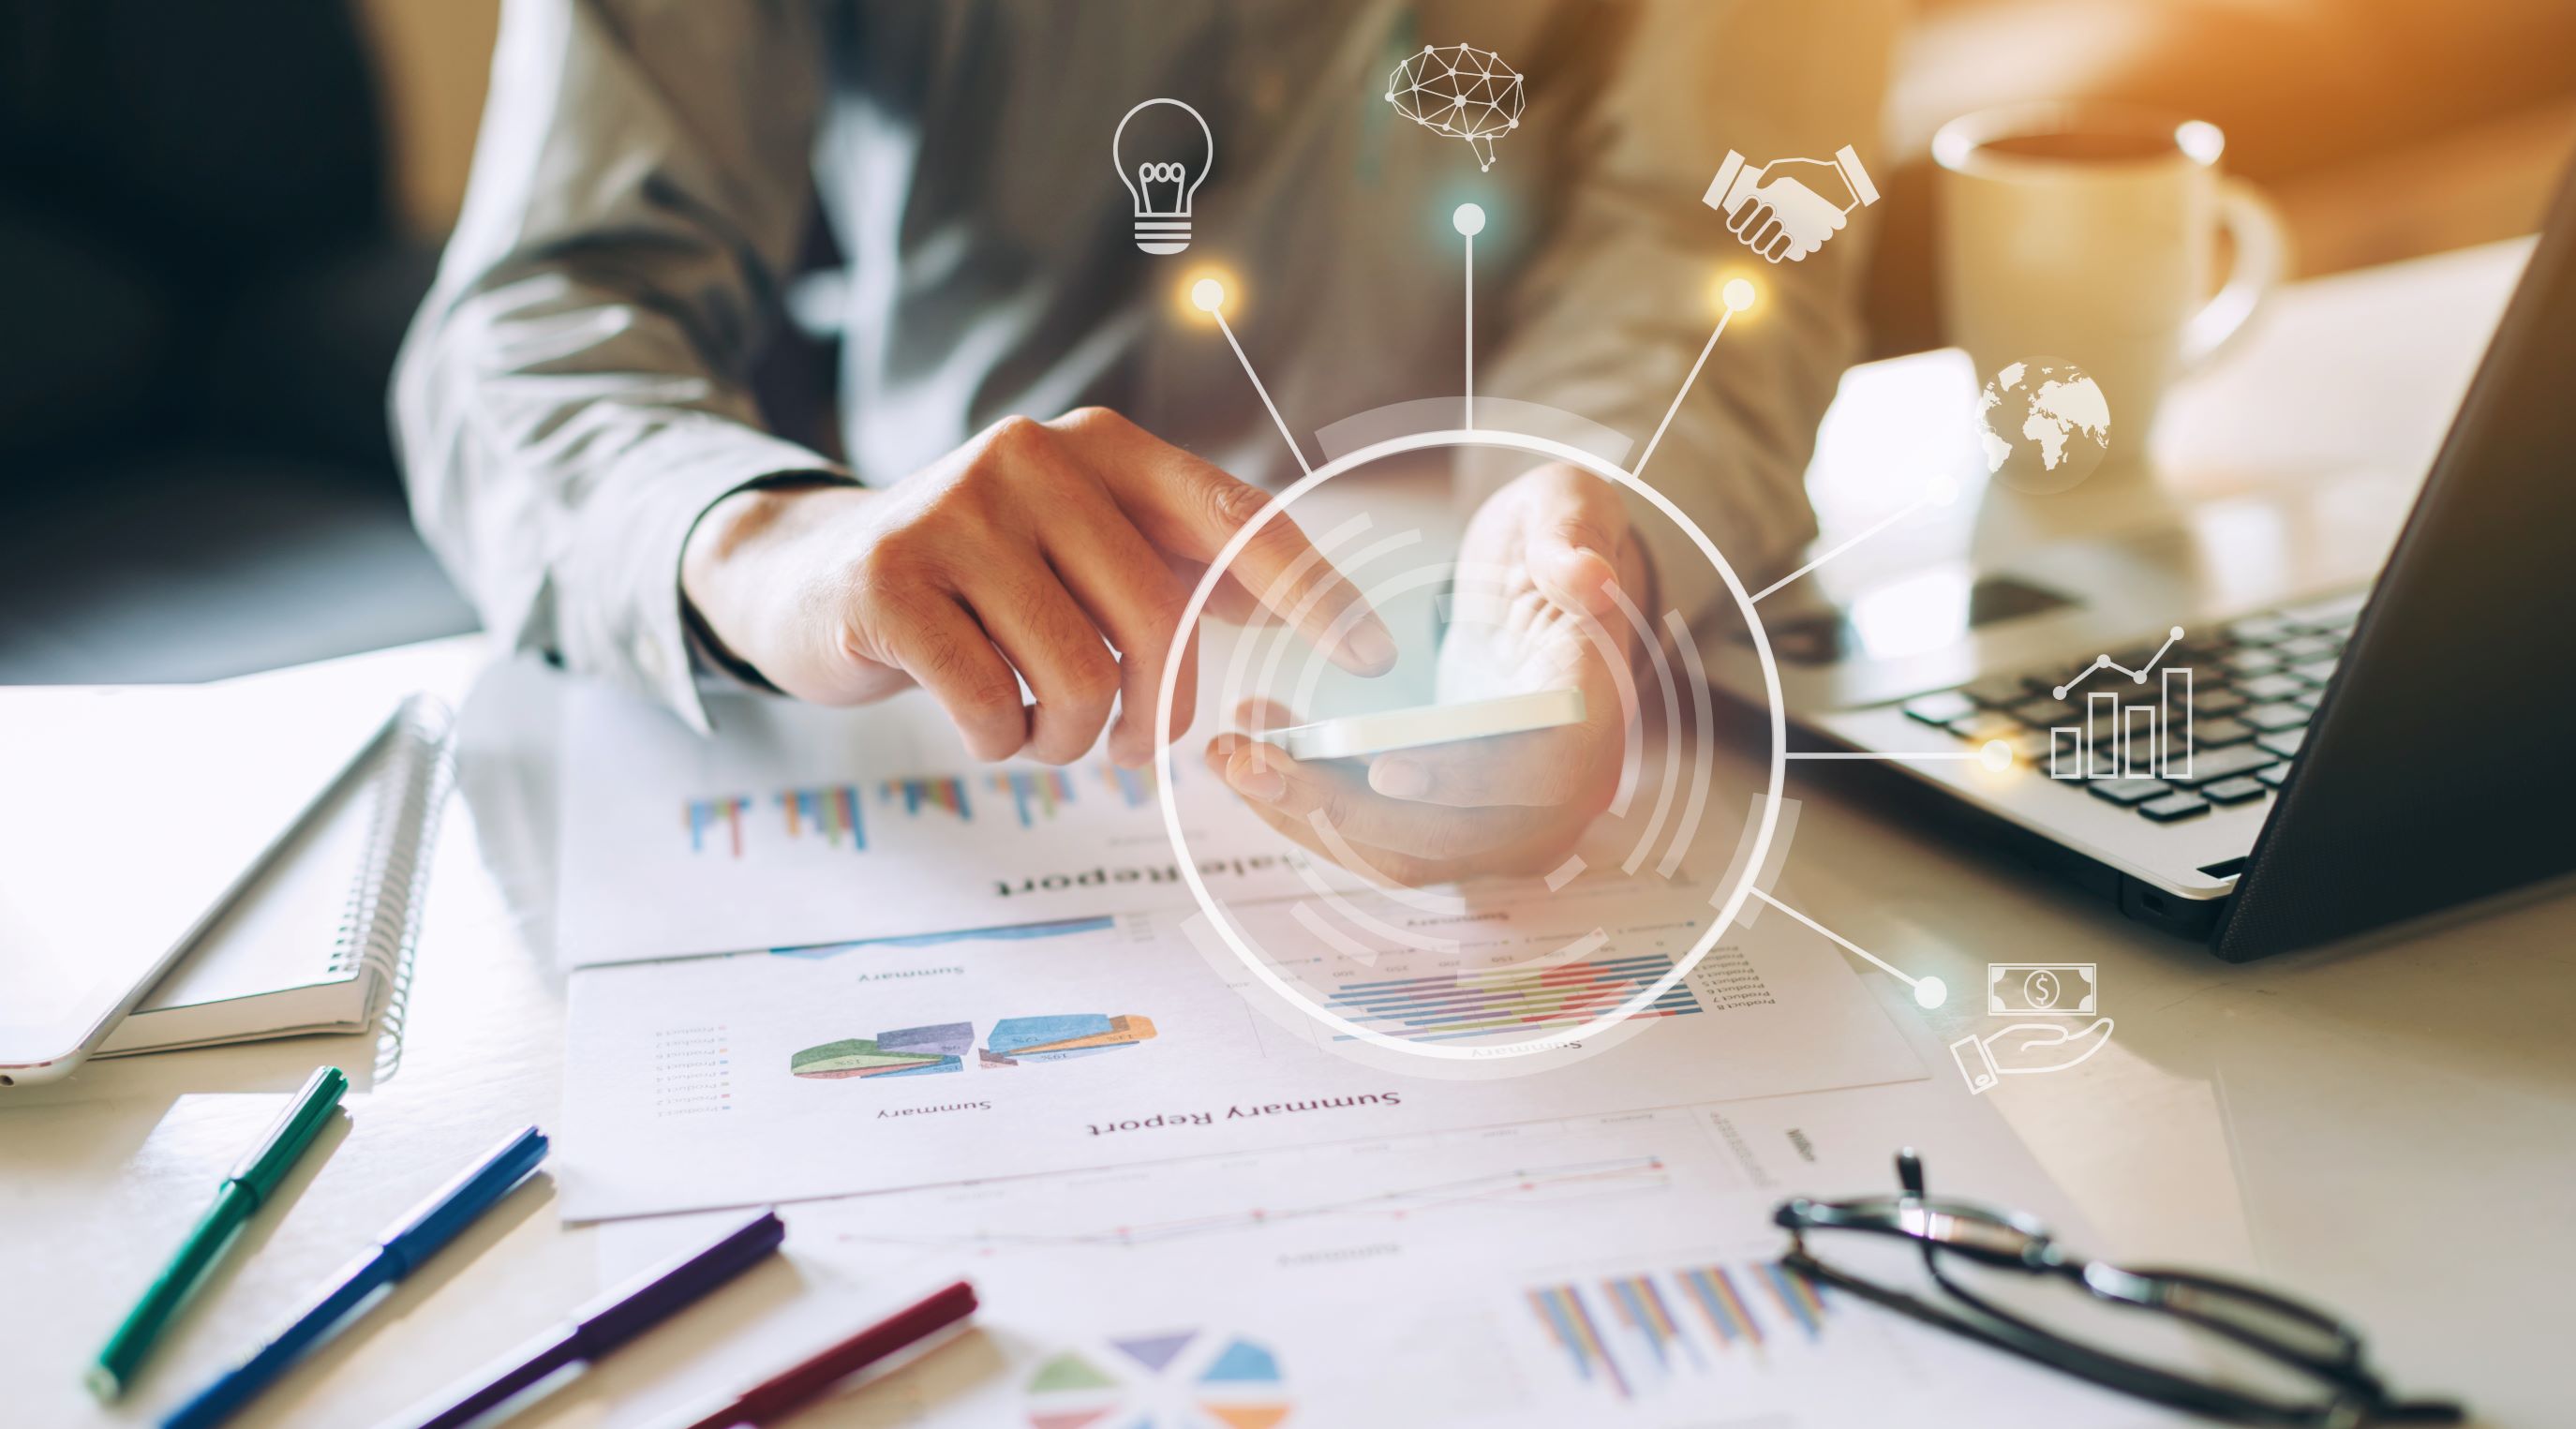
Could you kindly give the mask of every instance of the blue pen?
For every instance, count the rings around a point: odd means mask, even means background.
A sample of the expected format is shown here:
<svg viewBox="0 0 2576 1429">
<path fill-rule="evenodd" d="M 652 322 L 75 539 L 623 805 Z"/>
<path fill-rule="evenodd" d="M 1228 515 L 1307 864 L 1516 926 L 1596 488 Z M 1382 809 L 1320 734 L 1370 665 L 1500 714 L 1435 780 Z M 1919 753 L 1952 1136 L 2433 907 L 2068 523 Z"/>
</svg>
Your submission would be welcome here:
<svg viewBox="0 0 2576 1429">
<path fill-rule="evenodd" d="M 399 1281 L 499 1201 L 534 1169 L 550 1149 L 547 1137 L 533 1125 L 521 1131 L 417 1207 L 357 1260 L 313 1303 L 246 1360 L 224 1374 L 162 1421 L 164 1429 L 212 1429 L 257 1395 L 307 1351 L 330 1336 L 380 1290 Z"/>
</svg>

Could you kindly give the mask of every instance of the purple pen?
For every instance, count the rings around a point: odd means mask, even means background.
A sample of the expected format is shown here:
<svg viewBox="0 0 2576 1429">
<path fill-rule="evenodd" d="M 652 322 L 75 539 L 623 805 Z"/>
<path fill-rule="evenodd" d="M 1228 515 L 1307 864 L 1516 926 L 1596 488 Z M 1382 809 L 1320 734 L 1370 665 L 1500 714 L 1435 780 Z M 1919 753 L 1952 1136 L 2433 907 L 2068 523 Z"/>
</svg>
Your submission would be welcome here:
<svg viewBox="0 0 2576 1429">
<path fill-rule="evenodd" d="M 434 1403 L 394 1422 L 416 1429 L 459 1429 L 568 1367 L 602 1358 L 745 1271 L 781 1245 L 786 1227 L 774 1211 L 767 1211 L 704 1248 L 660 1265 L 604 1296 L 563 1325 L 509 1355 L 494 1368 L 439 1396 Z"/>
</svg>

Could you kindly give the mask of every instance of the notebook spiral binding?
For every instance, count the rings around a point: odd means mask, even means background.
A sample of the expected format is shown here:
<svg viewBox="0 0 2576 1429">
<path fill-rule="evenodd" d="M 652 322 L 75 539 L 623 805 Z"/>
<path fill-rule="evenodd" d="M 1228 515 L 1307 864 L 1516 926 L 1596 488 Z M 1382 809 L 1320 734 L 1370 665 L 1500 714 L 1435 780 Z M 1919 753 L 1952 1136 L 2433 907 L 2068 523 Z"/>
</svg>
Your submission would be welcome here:
<svg viewBox="0 0 2576 1429">
<path fill-rule="evenodd" d="M 417 694 L 407 700 L 388 728 L 366 847 L 339 925 L 333 956 L 333 971 L 344 976 L 364 967 L 374 973 L 369 1017 L 381 1021 L 375 1076 L 381 1081 L 398 1066 L 412 973 L 412 951 L 418 935 L 440 818 L 454 775 L 451 714 L 435 697 Z"/>
</svg>

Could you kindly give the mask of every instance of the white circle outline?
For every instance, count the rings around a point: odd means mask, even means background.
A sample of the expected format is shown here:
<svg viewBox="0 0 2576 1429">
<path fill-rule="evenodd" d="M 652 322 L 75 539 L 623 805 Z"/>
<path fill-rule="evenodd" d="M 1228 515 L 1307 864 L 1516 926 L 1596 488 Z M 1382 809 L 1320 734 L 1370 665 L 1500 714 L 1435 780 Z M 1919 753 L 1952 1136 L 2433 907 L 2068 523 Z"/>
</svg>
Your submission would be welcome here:
<svg viewBox="0 0 2576 1429">
<path fill-rule="evenodd" d="M 1429 449 L 1487 448 L 1520 452 L 1569 464 L 1639 494 L 1686 533 L 1714 567 L 1745 620 L 1763 678 L 1770 743 L 1767 787 L 1752 849 L 1712 924 L 1687 955 L 1651 986 L 1578 1028 L 1520 1042 L 1467 1047 L 1402 1039 L 1356 1023 L 1322 1006 L 1285 980 L 1250 948 L 1205 884 L 1190 853 L 1173 790 L 1171 719 L 1181 661 L 1168 661 L 1162 674 L 1155 720 L 1158 801 L 1180 873 L 1221 938 L 1251 972 L 1281 997 L 1330 1028 L 1390 1050 L 1443 1060 L 1480 1061 L 1546 1052 L 1599 1035 L 1652 1004 L 1691 972 L 1735 921 L 1769 852 L 1781 805 L 1785 771 L 1785 716 L 1774 656 L 1751 598 L 1728 562 L 1701 528 L 1660 492 L 1606 458 L 1561 442 L 1501 429 L 1449 429 L 1399 436 L 1361 447 L 1314 469 L 1274 496 L 1230 538 L 1208 565 L 1183 611 L 1179 629 L 1194 629 L 1220 579 L 1263 526 L 1313 487 L 1364 465 L 1406 453 Z"/>
</svg>

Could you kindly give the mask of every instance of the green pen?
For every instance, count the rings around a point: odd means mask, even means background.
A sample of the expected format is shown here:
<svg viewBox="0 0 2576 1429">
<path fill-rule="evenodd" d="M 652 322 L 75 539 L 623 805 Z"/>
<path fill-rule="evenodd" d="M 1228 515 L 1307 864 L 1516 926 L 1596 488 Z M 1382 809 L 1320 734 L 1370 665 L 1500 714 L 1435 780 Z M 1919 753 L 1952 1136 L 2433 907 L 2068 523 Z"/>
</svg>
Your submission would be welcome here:
<svg viewBox="0 0 2576 1429">
<path fill-rule="evenodd" d="M 214 1200 L 103 1348 L 84 1378 L 90 1390 L 104 1401 L 119 1396 L 172 1314 L 220 1258 L 242 1225 L 266 1201 L 327 1120 L 349 1084 L 345 1073 L 335 1066 L 316 1070 L 281 1118 L 250 1153 L 237 1163 L 218 1189 Z"/>
</svg>

